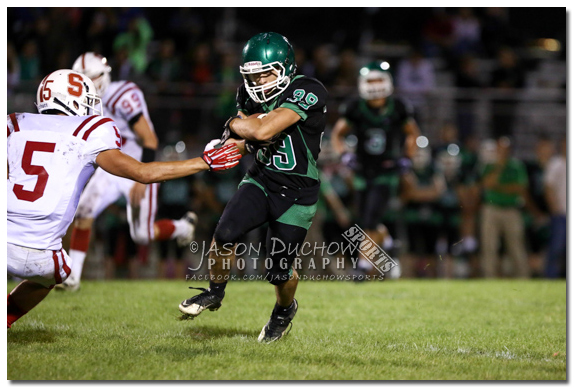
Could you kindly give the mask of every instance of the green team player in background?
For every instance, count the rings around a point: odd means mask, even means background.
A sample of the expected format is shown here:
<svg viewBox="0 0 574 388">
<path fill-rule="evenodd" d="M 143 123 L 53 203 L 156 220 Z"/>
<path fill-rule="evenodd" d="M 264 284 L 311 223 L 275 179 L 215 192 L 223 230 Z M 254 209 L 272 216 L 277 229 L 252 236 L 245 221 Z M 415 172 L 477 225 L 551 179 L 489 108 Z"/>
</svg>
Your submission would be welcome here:
<svg viewBox="0 0 574 388">
<path fill-rule="evenodd" d="M 437 273 L 438 257 L 436 248 L 440 237 L 441 227 L 445 221 L 440 210 L 441 199 L 445 196 L 446 184 L 444 175 L 438 171 L 432 157 L 430 146 L 418 148 L 413 159 L 413 170 L 404 175 L 400 196 L 404 205 L 401 210 L 401 217 L 405 224 L 408 241 L 408 251 L 401 257 L 402 273 L 405 277 L 434 277 Z"/>
<path fill-rule="evenodd" d="M 297 74 L 293 47 L 285 37 L 276 33 L 270 32 L 259 34 L 251 38 L 243 48 L 243 65 L 239 67 L 245 83 L 238 88 L 236 98 L 238 115 L 227 120 L 222 141 L 233 141 L 246 152 L 255 154 L 255 161 L 239 185 L 238 190 L 226 206 L 214 233 L 210 258 L 216 262 L 210 269 L 211 278 L 209 288 L 181 303 L 179 309 L 186 317 L 193 318 L 206 309 L 217 310 L 221 305 L 230 269 L 224 265 L 225 260 L 234 258 L 232 246 L 246 233 L 268 222 L 267 245 L 268 256 L 272 262 L 271 268 L 267 269 L 266 279 L 275 286 L 277 301 L 268 322 L 263 328 L 258 340 L 262 342 L 273 342 L 286 334 L 299 307 L 294 297 L 298 282 L 297 273 L 292 268 L 297 246 L 301 247 L 316 211 L 320 182 L 316 163 L 320 150 L 320 145 L 326 122 L 326 108 L 327 90 L 318 80 Z M 279 254 L 270 255 L 276 238 L 288 248 Z"/>
<path fill-rule="evenodd" d="M 359 225 L 371 239 L 385 250 L 392 247 L 392 239 L 387 228 L 381 224 L 381 219 L 392 194 L 398 185 L 401 174 L 410 169 L 411 161 L 416 149 L 416 140 L 420 132 L 413 115 L 412 108 L 404 101 L 392 95 L 394 90 L 392 77 L 389 70 L 390 66 L 387 62 L 375 61 L 361 68 L 358 80 L 359 97 L 350 100 L 343 104 L 340 117 L 334 126 L 331 139 L 334 150 L 340 154 L 343 162 L 354 170 L 361 184 L 358 188 L 358 219 Z M 357 142 L 355 150 L 350 150 L 345 141 L 346 137 L 353 132 L 356 136 Z M 362 256 L 359 261 L 359 269 L 365 272 L 372 270 L 372 265 Z"/>
</svg>

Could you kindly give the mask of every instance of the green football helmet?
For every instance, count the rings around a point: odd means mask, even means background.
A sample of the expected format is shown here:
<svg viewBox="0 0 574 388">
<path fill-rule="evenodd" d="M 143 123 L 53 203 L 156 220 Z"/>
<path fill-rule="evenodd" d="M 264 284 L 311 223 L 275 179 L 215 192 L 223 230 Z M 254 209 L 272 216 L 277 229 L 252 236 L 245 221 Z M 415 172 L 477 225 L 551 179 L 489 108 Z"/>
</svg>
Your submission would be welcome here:
<svg viewBox="0 0 574 388">
<path fill-rule="evenodd" d="M 358 86 L 360 97 L 366 100 L 385 98 L 391 95 L 394 90 L 392 76 L 390 72 L 390 66 L 388 62 L 375 61 L 368 64 L 360 69 L 360 74 L 358 80 Z"/>
<path fill-rule="evenodd" d="M 271 32 L 257 34 L 247 42 L 243 49 L 243 64 L 240 68 L 240 72 L 244 79 L 244 83 L 248 93 L 253 100 L 258 103 L 266 102 L 271 100 L 283 92 L 289 85 L 296 71 L 295 57 L 293 47 L 285 37 L 277 33 Z M 275 81 L 262 85 L 258 85 L 254 74 L 271 71 L 278 76 Z"/>
</svg>

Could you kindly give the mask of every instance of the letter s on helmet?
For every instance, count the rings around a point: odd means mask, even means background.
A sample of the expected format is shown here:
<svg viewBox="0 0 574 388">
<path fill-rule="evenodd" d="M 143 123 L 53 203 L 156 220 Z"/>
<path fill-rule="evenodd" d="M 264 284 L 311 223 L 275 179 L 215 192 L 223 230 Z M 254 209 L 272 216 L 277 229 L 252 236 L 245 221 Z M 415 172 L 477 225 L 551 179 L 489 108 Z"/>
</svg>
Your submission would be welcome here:
<svg viewBox="0 0 574 388">
<path fill-rule="evenodd" d="M 240 68 L 240 72 L 244 79 L 245 86 L 249 95 L 256 103 L 268 102 L 283 92 L 289 85 L 296 71 L 295 57 L 293 48 L 289 41 L 283 36 L 277 33 L 271 32 L 267 32 L 256 35 L 249 40 L 244 47 L 242 52 L 243 64 Z M 252 78 L 252 75 L 268 71 L 272 71 L 278 76 L 275 81 L 262 85 L 257 85 Z"/>
<path fill-rule="evenodd" d="M 36 105 L 39 113 L 53 113 L 50 111 L 57 111 L 70 116 L 103 115 L 101 100 L 97 93 L 94 83 L 86 76 L 72 70 L 62 69 L 51 73 L 44 78 L 40 84 L 37 91 Z"/>
<path fill-rule="evenodd" d="M 87 75 L 94 83 L 100 96 L 103 96 L 107 88 L 111 82 L 111 67 L 109 66 L 106 58 L 94 52 L 86 52 L 78 57 L 75 61 L 72 67 L 72 70 Z"/>
</svg>

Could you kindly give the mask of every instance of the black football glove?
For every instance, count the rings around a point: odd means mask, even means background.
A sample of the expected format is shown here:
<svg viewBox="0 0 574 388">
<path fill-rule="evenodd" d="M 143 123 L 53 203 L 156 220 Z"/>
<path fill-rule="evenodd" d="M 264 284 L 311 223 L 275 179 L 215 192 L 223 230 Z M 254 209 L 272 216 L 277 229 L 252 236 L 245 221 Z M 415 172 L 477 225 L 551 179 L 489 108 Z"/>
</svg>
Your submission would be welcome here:
<svg viewBox="0 0 574 388">
<path fill-rule="evenodd" d="M 224 131 L 221 137 L 220 142 L 218 147 L 219 147 L 223 146 L 228 139 L 232 138 L 236 139 L 240 139 L 240 137 L 236 135 L 232 130 L 231 132 L 230 125 L 231 121 L 237 118 L 241 120 L 242 117 L 238 115 L 230 117 L 225 123 L 224 126 Z"/>
</svg>

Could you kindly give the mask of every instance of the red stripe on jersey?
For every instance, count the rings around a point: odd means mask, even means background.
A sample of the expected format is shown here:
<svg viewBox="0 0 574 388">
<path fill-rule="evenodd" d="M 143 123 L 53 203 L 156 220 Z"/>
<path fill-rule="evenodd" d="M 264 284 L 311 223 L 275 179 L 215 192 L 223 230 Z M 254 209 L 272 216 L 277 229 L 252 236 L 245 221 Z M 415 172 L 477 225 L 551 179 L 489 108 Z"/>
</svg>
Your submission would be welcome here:
<svg viewBox="0 0 574 388">
<path fill-rule="evenodd" d="M 18 121 L 17 121 L 15 113 L 13 113 L 9 115 L 9 116 L 14 127 L 14 131 L 16 132 L 20 131 Z"/>
<path fill-rule="evenodd" d="M 81 62 L 82 66 L 82 68 L 84 71 L 86 67 L 85 64 L 85 54 L 86 53 L 82 54 L 82 58 Z"/>
<path fill-rule="evenodd" d="M 67 276 L 69 276 L 71 272 L 71 270 L 67 264 L 64 254 L 62 249 L 61 248 L 60 253 L 62 257 L 62 261 L 63 263 L 62 267 Z"/>
<path fill-rule="evenodd" d="M 111 110 L 114 115 L 116 112 L 116 106 L 119 100 L 127 93 L 133 90 L 138 90 L 138 88 L 137 86 L 132 84 L 134 86 L 132 86 L 127 89 L 123 90 L 121 94 L 110 104 L 108 105 L 111 105 Z"/>
<path fill-rule="evenodd" d="M 90 116 L 89 118 L 82 122 L 82 124 L 74 131 L 73 136 L 77 136 L 82 129 L 92 120 L 98 116 Z"/>
<path fill-rule="evenodd" d="M 9 137 L 11 133 L 10 130 L 10 129 L 7 125 L 7 137 Z"/>
<path fill-rule="evenodd" d="M 105 118 L 92 125 L 92 127 L 83 134 L 85 135 L 81 138 L 84 140 L 87 140 L 90 134 L 97 128 L 105 123 L 113 121 L 111 118 Z"/>
<path fill-rule="evenodd" d="M 60 273 L 60 269 L 58 260 L 57 253 L 56 251 L 53 251 L 54 271 L 54 277 L 57 285 L 62 283 L 62 279 Z"/>
</svg>

